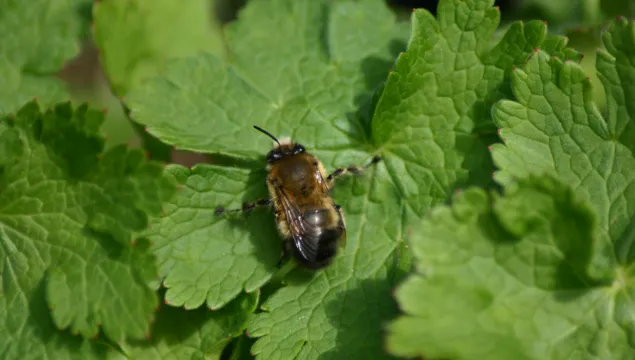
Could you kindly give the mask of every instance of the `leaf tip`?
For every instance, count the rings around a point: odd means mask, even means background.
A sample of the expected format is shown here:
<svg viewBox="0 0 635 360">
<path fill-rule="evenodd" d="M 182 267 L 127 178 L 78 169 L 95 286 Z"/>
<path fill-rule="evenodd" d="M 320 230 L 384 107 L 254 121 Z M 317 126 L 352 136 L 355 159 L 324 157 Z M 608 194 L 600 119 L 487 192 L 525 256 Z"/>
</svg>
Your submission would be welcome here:
<svg viewBox="0 0 635 360">
<path fill-rule="evenodd" d="M 150 340 L 151 338 L 151 334 L 148 330 L 148 333 L 147 331 L 144 337 L 146 340 Z"/>
<path fill-rule="evenodd" d="M 210 311 L 215 311 L 216 309 L 217 308 L 211 306 L 209 307 Z"/>
<path fill-rule="evenodd" d="M 542 23 L 545 25 L 549 24 L 548 23 L 546 20 L 542 20 Z"/>
<path fill-rule="evenodd" d="M 250 333 L 248 332 L 250 331 L 245 331 L 245 335 L 248 337 L 251 337 Z"/>
</svg>

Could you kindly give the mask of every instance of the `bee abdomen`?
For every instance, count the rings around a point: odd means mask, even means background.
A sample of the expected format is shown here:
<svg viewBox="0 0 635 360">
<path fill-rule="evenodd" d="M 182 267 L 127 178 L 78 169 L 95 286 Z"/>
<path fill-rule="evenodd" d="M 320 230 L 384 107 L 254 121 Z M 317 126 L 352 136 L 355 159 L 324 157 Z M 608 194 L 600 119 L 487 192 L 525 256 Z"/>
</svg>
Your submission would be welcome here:
<svg viewBox="0 0 635 360">
<path fill-rule="evenodd" d="M 308 226 L 303 233 L 296 234 L 290 239 L 287 242 L 293 255 L 300 265 L 313 269 L 318 269 L 328 266 L 337 253 L 338 243 L 344 232 L 343 228 L 339 227 L 337 221 L 333 221 L 331 213 L 326 209 L 306 210 L 303 215 L 303 222 Z"/>
</svg>

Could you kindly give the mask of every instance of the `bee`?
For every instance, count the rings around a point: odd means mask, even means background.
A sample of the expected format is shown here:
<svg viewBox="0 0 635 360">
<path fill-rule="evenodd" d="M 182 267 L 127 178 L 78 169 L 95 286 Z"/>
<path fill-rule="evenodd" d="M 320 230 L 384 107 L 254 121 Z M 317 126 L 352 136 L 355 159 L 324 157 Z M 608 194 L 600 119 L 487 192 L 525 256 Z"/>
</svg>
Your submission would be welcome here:
<svg viewBox="0 0 635 360">
<path fill-rule="evenodd" d="M 314 156 L 308 153 L 304 146 L 287 138 L 277 138 L 263 129 L 254 125 L 255 129 L 274 139 L 273 149 L 266 155 L 267 186 L 270 198 L 244 203 L 241 209 L 229 210 L 220 207 L 216 209 L 217 214 L 235 211 L 250 211 L 257 207 L 273 207 L 278 230 L 284 241 L 282 256 L 292 256 L 300 266 L 310 269 L 317 270 L 328 266 L 336 256 L 338 248 L 345 246 L 346 236 L 346 228 L 344 216 L 341 206 L 337 205 L 331 197 L 331 188 L 336 178 L 348 173 L 360 174 L 369 166 L 380 161 L 380 156 L 375 156 L 370 163 L 362 167 L 351 165 L 346 168 L 339 167 L 332 173 L 327 175 L 322 163 Z"/>
</svg>

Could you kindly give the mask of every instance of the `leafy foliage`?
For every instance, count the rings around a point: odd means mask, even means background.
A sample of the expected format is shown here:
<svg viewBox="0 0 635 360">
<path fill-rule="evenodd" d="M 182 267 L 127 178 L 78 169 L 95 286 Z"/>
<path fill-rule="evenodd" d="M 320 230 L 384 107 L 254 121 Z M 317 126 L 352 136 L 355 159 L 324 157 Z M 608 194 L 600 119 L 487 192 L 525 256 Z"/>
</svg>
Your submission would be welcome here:
<svg viewBox="0 0 635 360">
<path fill-rule="evenodd" d="M 503 198 L 493 197 L 492 205 L 483 190 L 471 190 L 457 197 L 451 207 L 439 207 L 424 223 L 420 234 L 412 241 L 419 272 L 402 285 L 398 293 L 399 303 L 407 314 L 392 324 L 388 344 L 394 354 L 469 359 L 505 359 L 509 358 L 550 359 L 605 357 L 627 359 L 635 352 L 632 340 L 635 328 L 634 275 L 634 256 L 632 236 L 635 161 L 632 150 L 631 114 L 626 97 L 633 85 L 629 81 L 635 72 L 632 62 L 635 46 L 632 22 L 620 18 L 604 36 L 607 52 L 598 53 L 598 70 L 607 90 L 607 113 L 605 121 L 593 102 L 589 80 L 578 64 L 551 57 L 537 50 L 524 67 L 516 69 L 512 76 L 512 87 L 517 101 L 503 100 L 494 105 L 493 113 L 504 143 L 492 146 L 493 159 L 500 169 L 494 177 L 506 187 Z M 459 331 L 450 325 L 458 322 L 476 324 Z M 436 316 L 439 312 L 447 314 L 442 320 Z M 498 344 L 490 347 L 481 344 Z"/>
<path fill-rule="evenodd" d="M 210 20 L 209 1 L 195 0 L 184 3 L 171 0 L 110 0 L 98 3 L 93 9 L 95 24 L 93 35 L 96 43 L 101 50 L 102 61 L 108 74 L 110 84 L 116 94 L 122 96 L 135 87 L 145 78 L 155 75 L 160 72 L 166 59 L 170 57 L 190 55 L 202 50 L 222 53 L 222 41 Z"/>
<path fill-rule="evenodd" d="M 62 82 L 52 76 L 62 67 L 63 63 L 77 54 L 79 50 L 79 37 L 82 31 L 83 22 L 77 12 L 88 0 L 36 0 L 32 1 L 0 0 L 0 31 L 3 35 L 0 40 L 0 115 L 16 111 L 25 103 L 37 96 L 42 103 L 49 105 L 68 98 Z"/>
<path fill-rule="evenodd" d="M 410 22 L 402 21 L 380 0 L 249 0 L 236 19 L 221 29 L 208 1 L 104 0 L 93 5 L 86 0 L 38 0 L 34 3 L 0 0 L 0 83 L 0 353 L 2 358 L 217 359 L 293 359 L 392 358 L 399 356 L 458 359 L 500 359 L 629 358 L 634 351 L 633 193 L 633 97 L 635 42 L 633 22 L 618 18 L 603 35 L 605 47 L 597 56 L 597 68 L 608 97 L 605 115 L 595 107 L 590 83 L 579 65 L 582 55 L 567 46 L 567 38 L 548 33 L 543 21 L 516 22 L 498 30 L 500 15 L 492 0 L 440 0 L 436 17 L 424 10 L 414 10 Z M 235 209 L 267 195 L 263 154 L 270 149 L 271 140 L 250 128 L 254 123 L 279 136 L 292 136 L 333 171 L 338 166 L 361 165 L 377 154 L 383 159 L 363 174 L 339 179 L 332 195 L 346 215 L 347 242 L 332 265 L 319 272 L 277 266 L 282 248 L 271 211 L 264 209 L 218 216 L 216 208 Z M 146 159 L 143 152 L 116 145 L 105 152 L 100 130 L 105 115 L 88 107 L 57 102 L 67 97 L 62 83 L 52 77 L 76 52 L 92 7 L 94 37 L 110 86 L 153 150 L 149 157 L 169 160 L 173 148 L 212 154 L 214 165 L 164 166 Z M 536 1 L 554 18 L 568 19 L 555 2 Z M 596 19 L 586 6 L 584 22 Z M 592 4 L 608 10 L 606 1 Z"/>
<path fill-rule="evenodd" d="M 258 293 L 246 295 L 241 295 L 220 311 L 212 312 L 205 308 L 189 311 L 169 306 L 162 306 L 158 311 L 157 318 L 152 328 L 152 339 L 129 341 L 120 345 L 127 358 L 138 359 L 213 359 L 220 359 L 222 351 L 229 342 L 231 338 L 242 334 L 248 317 L 255 309 L 258 301 Z"/>
<path fill-rule="evenodd" d="M 276 0 L 251 2 L 241 11 L 239 20 L 228 25 L 225 30 L 228 50 L 231 54 L 231 62 L 227 63 L 217 56 L 209 53 L 198 56 L 168 61 L 163 76 L 152 79 L 131 92 L 125 99 L 135 120 L 146 125 L 150 133 L 180 149 L 208 152 L 221 152 L 236 156 L 259 156 L 270 146 L 270 139 L 249 128 L 255 123 L 278 135 L 289 135 L 301 140 L 329 165 L 345 162 L 361 161 L 365 155 L 360 152 L 337 156 L 341 149 L 362 146 L 365 134 L 357 119 L 356 111 L 389 70 L 395 54 L 406 40 L 406 27 L 395 23 L 394 17 L 381 1 L 372 0 L 362 7 L 348 1 L 327 5 L 327 1 L 301 1 Z"/>
<path fill-rule="evenodd" d="M 141 152 L 116 147 L 101 155 L 103 140 L 96 133 L 103 120 L 103 114 L 83 106 L 73 109 L 68 102 L 42 112 L 37 103 L 31 102 L 24 106 L 15 117 L 3 117 L 0 137 L 3 141 L 0 211 L 2 290 L 0 309 L 0 351 L 6 358 L 17 358 L 26 353 L 35 358 L 50 354 L 56 358 L 95 355 L 96 349 L 85 343 L 78 354 L 81 342 L 52 329 L 54 324 L 61 329 L 69 328 L 72 333 L 88 337 L 98 336 L 99 326 L 110 340 L 121 341 L 124 337 L 143 338 L 147 331 L 158 299 L 147 284 L 156 276 L 155 261 L 142 240 L 132 247 L 129 237 L 147 226 L 147 214 L 160 214 L 161 203 L 174 192 L 174 184 L 162 176 L 160 165 L 144 161 Z"/>
</svg>

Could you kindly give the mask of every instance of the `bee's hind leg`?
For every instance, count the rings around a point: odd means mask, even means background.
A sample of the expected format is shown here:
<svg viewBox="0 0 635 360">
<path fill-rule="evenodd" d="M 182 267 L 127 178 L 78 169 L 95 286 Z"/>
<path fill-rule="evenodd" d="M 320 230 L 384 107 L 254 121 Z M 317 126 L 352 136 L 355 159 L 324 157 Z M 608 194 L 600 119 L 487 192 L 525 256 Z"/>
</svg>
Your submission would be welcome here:
<svg viewBox="0 0 635 360">
<path fill-rule="evenodd" d="M 259 199 L 253 202 L 245 202 L 240 209 L 225 209 L 224 207 L 220 206 L 215 209 L 215 215 L 221 215 L 229 213 L 244 212 L 249 212 L 257 207 L 266 207 L 271 206 L 272 200 L 268 198 L 266 199 Z"/>
<path fill-rule="evenodd" d="M 381 156 L 375 155 L 369 163 L 361 167 L 353 164 L 345 168 L 339 167 L 332 173 L 327 177 L 327 182 L 331 183 L 338 177 L 349 174 L 353 174 L 356 175 L 360 174 L 364 171 L 369 167 L 381 161 Z"/>
</svg>

